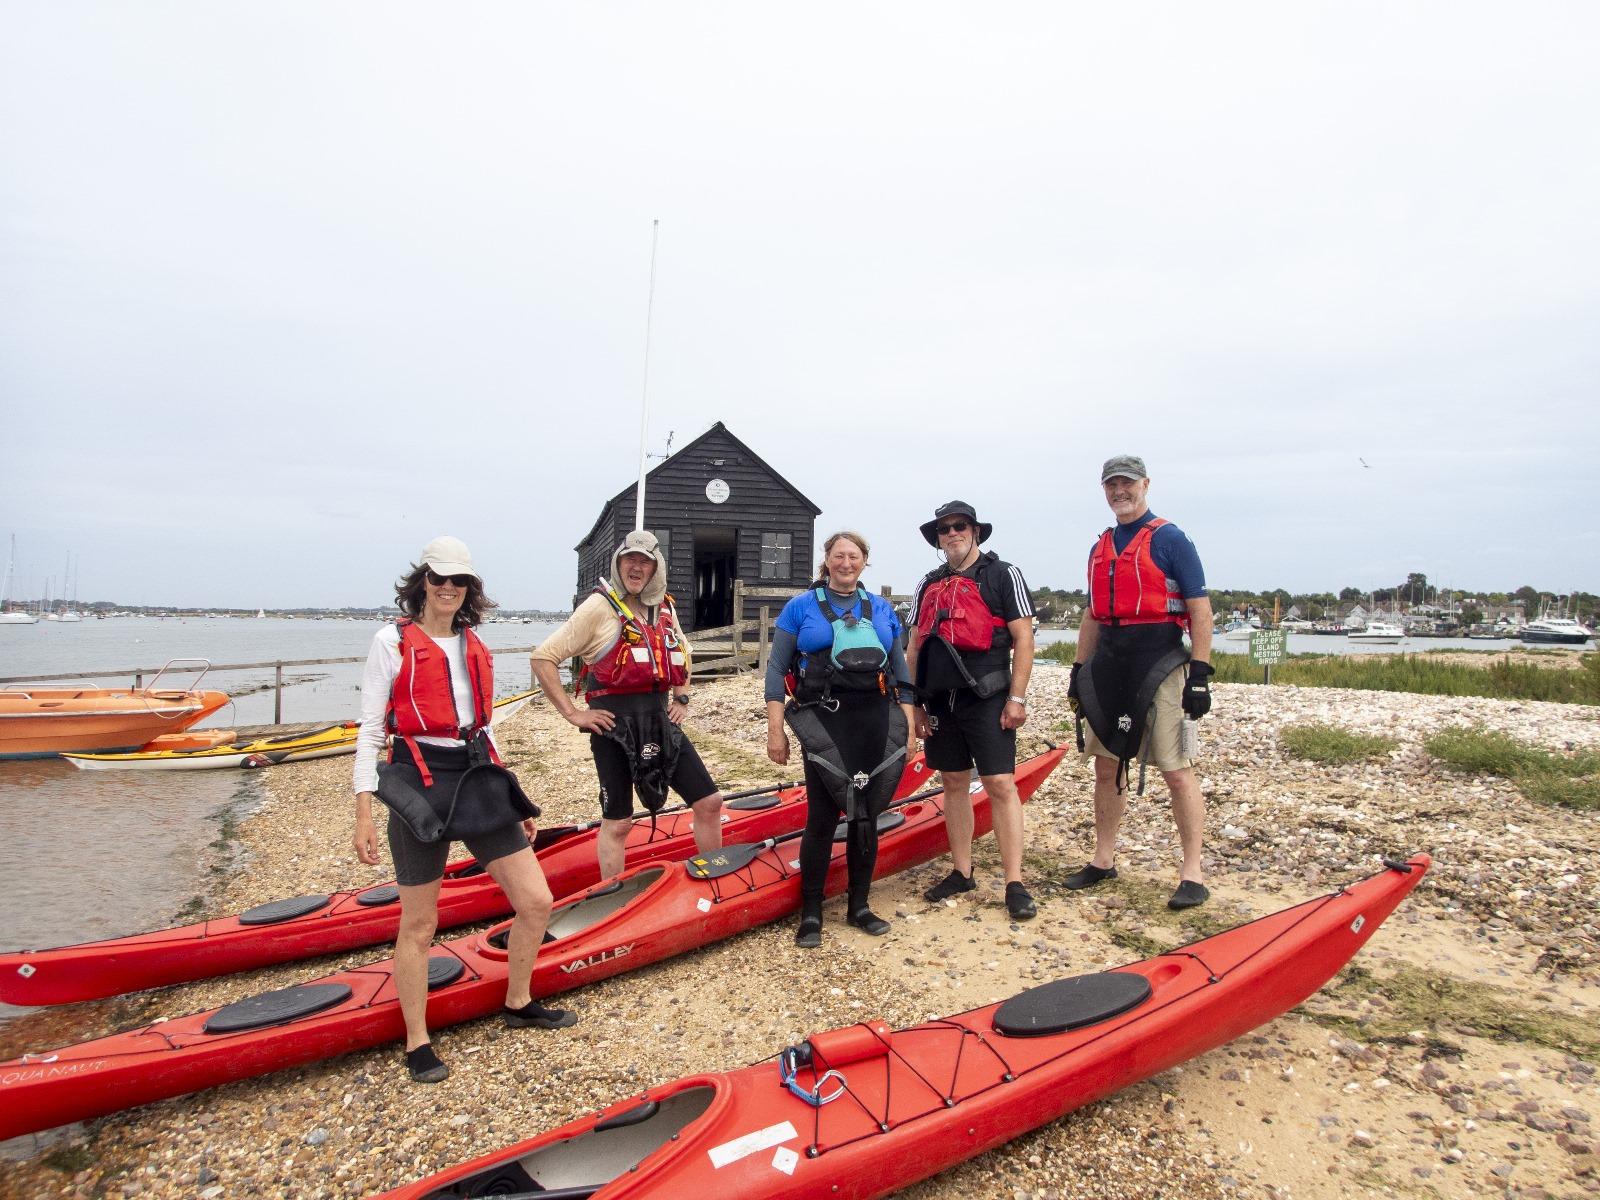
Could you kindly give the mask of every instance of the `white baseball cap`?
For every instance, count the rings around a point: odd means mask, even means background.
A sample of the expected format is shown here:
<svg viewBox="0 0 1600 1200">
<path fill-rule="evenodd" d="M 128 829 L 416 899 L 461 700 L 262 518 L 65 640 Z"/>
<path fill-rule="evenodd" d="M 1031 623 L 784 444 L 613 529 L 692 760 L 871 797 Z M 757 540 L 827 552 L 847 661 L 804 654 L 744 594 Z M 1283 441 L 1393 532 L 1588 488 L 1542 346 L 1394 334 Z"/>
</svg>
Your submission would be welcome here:
<svg viewBox="0 0 1600 1200">
<path fill-rule="evenodd" d="M 466 544 L 459 539 L 451 536 L 441 536 L 435 538 L 426 545 L 422 553 L 422 563 L 440 575 L 453 575 L 468 574 L 482 581 L 472 564 L 470 552 Z"/>
</svg>

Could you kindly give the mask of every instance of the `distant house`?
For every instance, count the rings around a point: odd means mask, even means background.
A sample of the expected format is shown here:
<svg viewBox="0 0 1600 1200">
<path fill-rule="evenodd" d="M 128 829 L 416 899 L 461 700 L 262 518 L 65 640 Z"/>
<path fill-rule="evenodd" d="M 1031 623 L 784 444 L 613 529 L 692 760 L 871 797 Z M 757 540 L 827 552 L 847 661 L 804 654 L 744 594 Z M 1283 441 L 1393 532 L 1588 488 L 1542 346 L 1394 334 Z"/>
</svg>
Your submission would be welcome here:
<svg viewBox="0 0 1600 1200">
<path fill-rule="evenodd" d="M 815 576 L 814 523 L 821 510 L 719 422 L 647 473 L 644 526 L 656 534 L 669 564 L 668 585 L 686 627 L 692 630 L 729 625 L 733 619 L 733 581 L 741 578 L 748 588 L 802 588 Z M 608 500 L 583 540 L 575 546 L 578 556 L 576 603 L 581 601 L 607 571 L 614 549 L 634 526 L 637 489 L 635 482 Z"/>
</svg>

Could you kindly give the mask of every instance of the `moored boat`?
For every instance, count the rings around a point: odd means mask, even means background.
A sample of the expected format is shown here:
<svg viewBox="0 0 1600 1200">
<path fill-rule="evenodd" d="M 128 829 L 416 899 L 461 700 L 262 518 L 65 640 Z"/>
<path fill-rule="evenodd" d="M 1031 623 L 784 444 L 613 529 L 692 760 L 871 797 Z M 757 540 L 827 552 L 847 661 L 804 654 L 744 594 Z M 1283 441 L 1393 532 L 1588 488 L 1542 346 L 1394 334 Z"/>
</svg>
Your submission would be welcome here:
<svg viewBox="0 0 1600 1200">
<path fill-rule="evenodd" d="M 359 722 L 346 722 L 316 730 L 270 737 L 225 740 L 208 746 L 177 747 L 156 745 L 129 752 L 90 753 L 64 753 L 60 755 L 80 769 L 89 770 L 131 769 L 136 770 L 186 770 L 268 766 L 354 753 Z"/>
<path fill-rule="evenodd" d="M 228 703 L 229 698 L 224 692 L 198 689 L 204 670 L 188 689 L 157 688 L 165 667 L 149 687 L 122 689 L 34 687 L 0 689 L 0 759 L 52 757 L 64 752 L 127 751 L 142 747 L 157 737 L 185 730 Z"/>
<path fill-rule="evenodd" d="M 31 1006 L 69 1003 L 217 976 L 394 940 L 399 920 L 398 891 L 392 881 L 338 892 L 290 897 L 263 903 L 242 913 L 195 924 L 61 947 L 0 953 L 0 1003 Z M 757 841 L 798 830 L 805 822 L 805 788 L 791 783 L 731 795 L 724 809 L 724 839 Z M 595 846 L 598 821 L 539 829 L 534 846 L 553 896 L 564 897 L 596 884 L 600 878 Z M 438 900 L 438 926 L 444 928 L 505 917 L 511 908 L 497 885 L 472 858 L 463 858 L 448 864 Z M 681 807 L 656 816 L 637 815 L 629 832 L 624 860 L 628 868 L 689 857 L 695 850 L 691 814 Z M 895 797 L 908 796 L 930 778 L 920 754 L 904 770 Z"/>
<path fill-rule="evenodd" d="M 1369 621 L 1362 629 L 1351 629 L 1347 636 L 1348 642 L 1360 644 L 1398 644 L 1406 637 L 1404 629 L 1398 625 L 1381 621 Z"/>
<path fill-rule="evenodd" d="M 1519 627 L 1517 637 L 1524 643 L 1537 644 L 1581 645 L 1595 638 L 1593 631 L 1573 618 L 1558 616 L 1544 616 Z"/>
<path fill-rule="evenodd" d="M 160 1021 L 145 1028 L 0 1063 L 0 1140 L 399 1039 L 404 1028 L 392 980 L 392 962 L 379 962 L 235 1002 L 221 1009 Z M 789 837 L 724 848 L 718 855 L 633 869 L 557 906 L 533 967 L 532 995 L 549 996 L 692 950 L 790 914 L 800 907 L 800 879 Z M 433 947 L 427 1019 L 432 1030 L 491 1014 L 504 998 L 509 923 Z M 949 843 L 939 793 L 933 790 L 899 802 L 881 818 L 876 876 L 889 874 L 942 854 Z M 1065 753 L 1057 749 L 1017 766 L 1018 795 L 1029 798 Z M 826 890 L 836 895 L 847 883 L 842 832 L 837 835 Z M 971 796 L 976 835 L 988 832 L 991 817 L 987 794 L 980 789 Z"/>
<path fill-rule="evenodd" d="M 889 1194 L 1248 1032 L 1306 999 L 1342 968 L 1421 879 L 1432 860 L 1419 854 L 1353 886 L 1111 972 L 1058 979 L 995 1004 L 902 1030 L 874 1021 L 821 1033 L 758 1064 L 727 1072 L 697 1075 L 657 1086 L 554 1130 L 385 1194 L 383 1200 L 460 1200 L 488 1196 L 548 1197 L 552 1200 L 643 1200 L 647 1197 L 736 1196 L 764 1200 L 805 1200 L 836 1195 L 864 1200 Z"/>
</svg>

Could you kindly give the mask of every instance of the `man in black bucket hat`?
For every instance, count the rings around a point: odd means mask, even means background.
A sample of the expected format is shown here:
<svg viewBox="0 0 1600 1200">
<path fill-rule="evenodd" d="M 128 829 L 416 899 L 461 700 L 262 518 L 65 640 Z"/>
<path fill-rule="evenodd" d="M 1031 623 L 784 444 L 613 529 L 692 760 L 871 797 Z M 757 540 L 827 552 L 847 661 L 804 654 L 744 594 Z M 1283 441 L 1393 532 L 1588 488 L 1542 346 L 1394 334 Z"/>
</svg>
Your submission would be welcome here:
<svg viewBox="0 0 1600 1200">
<path fill-rule="evenodd" d="M 1167 783 L 1182 853 L 1179 882 L 1167 905 L 1174 909 L 1192 908 L 1208 899 L 1200 864 L 1205 803 L 1181 729 L 1185 718 L 1197 720 L 1209 711 L 1213 619 L 1201 562 L 1192 542 L 1178 527 L 1152 514 L 1148 505 L 1149 479 L 1143 459 L 1133 455 L 1116 455 L 1103 464 L 1100 483 L 1117 522 L 1101 534 L 1091 551 L 1088 568 L 1088 605 L 1080 627 L 1068 699 L 1091 730 L 1085 748 L 1094 759 L 1095 850 L 1089 861 L 1064 881 L 1068 889 L 1083 889 L 1116 877 L 1113 856 L 1126 803 L 1129 767 L 1136 756 L 1155 765 Z"/>
<path fill-rule="evenodd" d="M 974 766 L 989 795 L 1006 884 L 1005 897 L 1009 914 L 1017 920 L 1034 917 L 1037 907 L 1021 881 L 1023 816 L 1014 781 L 1017 730 L 1027 721 L 1026 694 L 1033 658 L 1033 611 L 1028 589 L 1020 570 L 979 547 L 992 535 L 992 524 L 979 521 L 974 507 L 957 499 L 939 506 L 933 518 L 920 526 L 923 538 L 942 553 L 945 562 L 918 582 L 908 623 L 910 630 L 906 659 L 921 702 L 915 711 L 916 733 L 924 739 L 927 765 L 941 772 L 953 870 L 924 896 L 936 902 L 974 889 L 972 850 L 974 823 L 969 787 Z"/>
</svg>

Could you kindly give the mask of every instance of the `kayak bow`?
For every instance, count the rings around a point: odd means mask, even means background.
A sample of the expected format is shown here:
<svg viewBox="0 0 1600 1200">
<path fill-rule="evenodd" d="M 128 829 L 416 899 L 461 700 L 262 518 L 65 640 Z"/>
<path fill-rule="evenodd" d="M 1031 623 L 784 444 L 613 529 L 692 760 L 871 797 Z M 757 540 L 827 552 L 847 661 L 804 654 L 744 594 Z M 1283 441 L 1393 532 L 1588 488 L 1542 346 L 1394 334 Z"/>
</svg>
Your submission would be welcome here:
<svg viewBox="0 0 1600 1200">
<path fill-rule="evenodd" d="M 1308 998 L 1344 965 L 1419 881 L 1432 860 L 1420 854 L 1354 886 L 1140 962 L 1105 972 L 1056 980 L 999 1003 L 903 1030 L 872 1021 L 822 1033 L 766 1062 L 729 1072 L 693 1076 L 653 1088 L 558 1129 L 385 1194 L 383 1200 L 459 1200 L 487 1196 L 548 1200 L 642 1200 L 646 1197 L 731 1196 L 784 1200 L 837 1196 L 863 1200 L 888 1194 L 1246 1033 Z"/>
</svg>

